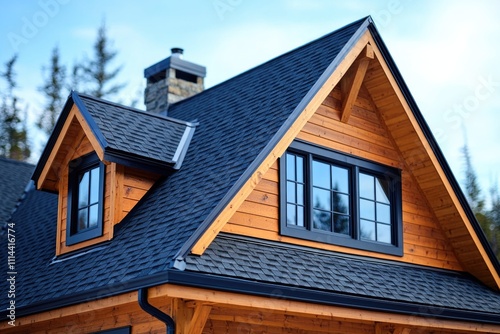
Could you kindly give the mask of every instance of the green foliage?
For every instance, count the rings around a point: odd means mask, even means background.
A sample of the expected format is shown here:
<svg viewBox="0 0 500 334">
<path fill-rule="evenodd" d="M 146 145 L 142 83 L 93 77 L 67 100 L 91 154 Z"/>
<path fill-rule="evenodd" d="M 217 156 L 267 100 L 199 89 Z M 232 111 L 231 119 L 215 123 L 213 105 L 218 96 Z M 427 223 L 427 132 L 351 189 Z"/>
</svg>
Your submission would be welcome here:
<svg viewBox="0 0 500 334">
<path fill-rule="evenodd" d="M 80 66 L 83 76 L 83 78 L 89 88 L 85 90 L 86 93 L 99 98 L 105 98 L 116 94 L 126 85 L 122 84 L 114 84 L 113 81 L 117 76 L 121 70 L 121 66 L 111 70 L 109 68 L 117 53 L 115 50 L 110 49 L 110 42 L 106 35 L 106 27 L 104 21 L 98 31 L 97 39 L 94 45 L 94 58 L 86 61 Z"/>
<path fill-rule="evenodd" d="M 5 71 L 1 73 L 1 78 L 5 80 L 6 88 L 2 93 L 2 100 L 0 108 L 0 118 L 1 122 L 0 135 L 0 155 L 11 159 L 24 161 L 28 159 L 30 155 L 30 148 L 28 142 L 26 119 L 26 111 L 24 117 L 20 116 L 21 111 L 19 105 L 19 100 L 15 93 L 16 84 L 15 77 L 14 66 L 18 55 L 14 55 L 5 65 Z"/>
<path fill-rule="evenodd" d="M 498 186 L 492 187 L 490 191 L 491 208 L 487 209 L 485 207 L 485 201 L 480 187 L 478 183 L 476 173 L 472 165 L 471 158 L 467 144 L 465 144 L 462 150 L 465 166 L 465 178 L 464 183 L 466 196 L 470 206 L 474 213 L 476 218 L 482 229 L 491 247 L 499 260 L 500 258 L 500 197 L 498 191 Z"/>
<path fill-rule="evenodd" d="M 38 128 L 42 129 L 45 133 L 49 135 L 54 127 L 58 116 L 62 109 L 66 98 L 63 94 L 66 78 L 66 67 L 60 63 L 59 51 L 57 47 L 55 47 L 52 52 L 48 69 L 49 73 L 45 78 L 45 83 L 38 89 L 43 93 L 46 100 L 43 112 L 40 115 L 36 124 Z"/>
</svg>

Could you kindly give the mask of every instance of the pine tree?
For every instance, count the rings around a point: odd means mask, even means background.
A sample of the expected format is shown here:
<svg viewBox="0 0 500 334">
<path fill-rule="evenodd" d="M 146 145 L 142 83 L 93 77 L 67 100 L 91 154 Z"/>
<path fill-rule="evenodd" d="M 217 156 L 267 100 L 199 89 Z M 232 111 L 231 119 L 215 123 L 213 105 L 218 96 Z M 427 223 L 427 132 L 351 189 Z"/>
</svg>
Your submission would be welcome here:
<svg viewBox="0 0 500 334">
<path fill-rule="evenodd" d="M 465 166 L 465 189 L 469 204 L 474 212 L 482 212 L 484 208 L 484 200 L 481 194 L 481 190 L 477 180 L 477 176 L 475 171 L 472 165 L 469 149 L 467 143 L 462 148 L 462 152 L 464 160 Z"/>
<path fill-rule="evenodd" d="M 491 240 L 490 245 L 491 243 L 492 248 L 499 259 L 500 259 L 500 196 L 498 188 L 498 184 L 493 185 L 490 190 L 491 205 L 491 209 L 487 211 L 487 216 L 489 220 L 490 224 L 491 236 Z"/>
<path fill-rule="evenodd" d="M 16 85 L 14 67 L 18 55 L 14 55 L 5 65 L 5 72 L 1 73 L 1 77 L 5 80 L 7 86 L 3 94 L 0 109 L 1 126 L 0 133 L 0 155 L 9 158 L 23 161 L 29 158 L 31 152 L 29 147 L 26 122 L 26 116 L 22 119 L 20 115 L 19 99 L 15 94 Z"/>
<path fill-rule="evenodd" d="M 81 67 L 85 82 L 90 86 L 85 92 L 99 98 L 104 98 L 117 94 L 124 86 L 124 84 L 117 84 L 113 83 L 120 71 L 121 67 L 110 70 L 109 67 L 117 54 L 118 53 L 110 48 L 110 42 L 106 35 L 106 28 L 104 20 L 98 31 L 97 39 L 94 45 L 94 58 L 85 62 Z"/>
<path fill-rule="evenodd" d="M 66 67 L 60 63 L 59 51 L 57 47 L 55 47 L 52 52 L 48 68 L 49 74 L 45 78 L 45 83 L 39 89 L 44 94 L 46 101 L 43 113 L 42 112 L 36 125 L 47 134 L 51 133 L 57 120 L 57 118 L 63 107 L 65 99 L 63 93 L 65 88 L 66 74 Z"/>
<path fill-rule="evenodd" d="M 500 251 L 499 247 L 500 237 L 500 215 L 500 200 L 497 188 L 492 188 L 491 193 L 491 202 L 492 206 L 490 210 L 485 209 L 485 201 L 478 182 L 476 173 L 472 165 L 471 156 L 467 144 L 465 144 L 462 149 L 465 166 L 465 192 L 470 206 L 488 241 L 492 249 L 498 258 L 500 259 Z"/>
</svg>

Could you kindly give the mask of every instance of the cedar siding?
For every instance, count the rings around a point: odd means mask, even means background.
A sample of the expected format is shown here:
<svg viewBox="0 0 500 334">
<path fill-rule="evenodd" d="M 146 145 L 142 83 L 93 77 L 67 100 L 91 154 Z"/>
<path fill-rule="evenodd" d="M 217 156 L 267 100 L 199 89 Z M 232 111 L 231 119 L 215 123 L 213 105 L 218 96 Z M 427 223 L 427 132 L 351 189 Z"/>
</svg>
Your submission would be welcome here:
<svg viewBox="0 0 500 334">
<path fill-rule="evenodd" d="M 227 232 L 323 249 L 382 258 L 423 265 L 454 270 L 464 270 L 461 265 L 432 211 L 399 151 L 393 139 L 366 89 L 363 85 L 346 124 L 340 121 L 342 101 L 340 88 L 336 87 L 323 102 L 316 112 L 300 132 L 297 138 L 302 140 L 345 153 L 402 169 L 403 215 L 403 228 L 404 254 L 402 258 L 381 254 L 287 237 L 279 235 L 279 165 L 276 161 L 271 168 L 223 229 Z"/>
</svg>

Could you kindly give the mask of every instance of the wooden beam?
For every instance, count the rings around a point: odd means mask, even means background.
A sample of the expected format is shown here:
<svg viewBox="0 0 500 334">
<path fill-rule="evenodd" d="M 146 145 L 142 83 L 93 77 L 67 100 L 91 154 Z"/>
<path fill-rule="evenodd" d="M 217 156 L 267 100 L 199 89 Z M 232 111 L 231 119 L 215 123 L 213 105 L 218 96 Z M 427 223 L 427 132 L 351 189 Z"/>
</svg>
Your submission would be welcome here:
<svg viewBox="0 0 500 334">
<path fill-rule="evenodd" d="M 202 333 L 213 306 L 209 303 L 196 301 L 185 301 L 181 299 L 173 299 L 172 303 L 172 308 L 174 312 L 173 316 L 176 322 L 176 334 L 200 334 Z"/>
<path fill-rule="evenodd" d="M 394 324 L 382 323 L 376 323 L 375 328 L 375 334 L 411 334 L 411 328 L 403 326 L 395 326 Z"/>
<path fill-rule="evenodd" d="M 374 54 L 373 49 L 370 44 L 367 44 L 352 66 L 341 81 L 342 96 L 343 100 L 341 111 L 341 122 L 347 123 L 350 114 L 357 97 L 367 70 L 370 60 L 374 58 Z"/>
<path fill-rule="evenodd" d="M 262 177 L 275 162 L 278 158 L 282 156 L 286 150 L 328 95 L 335 87 L 368 43 L 369 31 L 366 31 L 359 39 L 336 69 L 330 76 L 304 109 L 301 114 L 282 137 L 270 153 L 253 173 L 228 204 L 219 214 L 208 229 L 193 246 L 191 252 L 198 255 L 202 254 L 232 216 L 260 181 Z"/>
<path fill-rule="evenodd" d="M 213 303 L 221 307 L 227 307 L 233 309 L 244 308 L 251 312 L 255 310 L 262 312 L 282 312 L 286 314 L 299 315 L 305 317 L 323 317 L 329 319 L 341 321 L 366 322 L 379 322 L 382 318 L 384 323 L 393 325 L 395 329 L 400 327 L 409 329 L 414 327 L 456 331 L 465 331 L 481 333 L 496 332 L 500 333 L 500 324 L 477 323 L 465 321 L 451 320 L 415 315 L 408 315 L 378 311 L 308 303 L 278 298 L 264 297 L 205 289 L 169 284 L 154 287 L 150 291 L 150 298 L 168 297 L 173 298 L 194 300 L 203 303 Z"/>
</svg>

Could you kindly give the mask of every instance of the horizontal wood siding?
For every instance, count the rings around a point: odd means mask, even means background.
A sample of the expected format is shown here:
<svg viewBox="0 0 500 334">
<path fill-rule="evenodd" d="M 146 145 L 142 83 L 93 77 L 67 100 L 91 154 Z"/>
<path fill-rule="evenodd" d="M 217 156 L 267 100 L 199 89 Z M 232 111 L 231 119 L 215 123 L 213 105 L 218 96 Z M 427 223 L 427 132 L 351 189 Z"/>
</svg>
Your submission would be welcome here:
<svg viewBox="0 0 500 334">
<path fill-rule="evenodd" d="M 287 237 L 279 235 L 279 179 L 278 162 L 275 163 L 255 189 L 225 226 L 223 231 L 238 234 L 318 248 L 375 257 L 392 259 L 405 262 L 456 270 L 463 270 L 455 254 L 421 190 L 411 173 L 386 126 L 379 116 L 376 108 L 366 89 L 363 85 L 347 123 L 340 123 L 341 93 L 339 88 L 333 90 L 299 134 L 298 138 L 313 143 L 380 163 L 402 169 L 403 215 L 403 227 L 404 257 L 397 257 Z"/>
<path fill-rule="evenodd" d="M 136 169 L 128 167 L 123 167 L 123 174 L 121 198 L 121 210 L 118 222 L 125 217 L 154 184 L 159 177 L 158 175 L 146 172 Z"/>
</svg>

